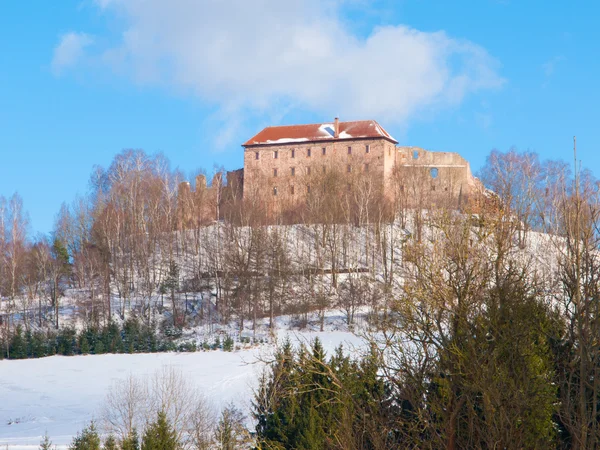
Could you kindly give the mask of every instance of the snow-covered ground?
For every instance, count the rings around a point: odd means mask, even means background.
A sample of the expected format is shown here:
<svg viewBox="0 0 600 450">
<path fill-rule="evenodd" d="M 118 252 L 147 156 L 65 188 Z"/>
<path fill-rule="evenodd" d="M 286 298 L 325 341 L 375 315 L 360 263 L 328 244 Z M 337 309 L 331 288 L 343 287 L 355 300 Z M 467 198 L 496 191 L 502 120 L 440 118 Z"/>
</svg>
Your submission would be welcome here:
<svg viewBox="0 0 600 450">
<path fill-rule="evenodd" d="M 125 379 L 130 375 L 140 376 L 152 374 L 165 365 L 180 369 L 189 381 L 199 387 L 217 408 L 231 402 L 248 412 L 253 390 L 263 366 L 259 359 L 272 353 L 273 345 L 262 346 L 231 352 L 216 351 L 189 353 L 178 353 L 95 355 L 64 357 L 60 356 L 26 360 L 0 361 L 0 447 L 14 449 L 36 449 L 44 433 L 48 433 L 53 443 L 61 447 L 67 446 L 75 435 L 91 420 L 98 416 L 99 409 L 111 384 Z M 329 353 L 342 342 L 349 349 L 360 347 L 363 340 L 352 333 L 341 331 L 315 332 L 296 332 L 280 330 L 277 339 L 284 339 L 287 334 L 293 342 L 309 342 L 318 336 Z"/>
</svg>

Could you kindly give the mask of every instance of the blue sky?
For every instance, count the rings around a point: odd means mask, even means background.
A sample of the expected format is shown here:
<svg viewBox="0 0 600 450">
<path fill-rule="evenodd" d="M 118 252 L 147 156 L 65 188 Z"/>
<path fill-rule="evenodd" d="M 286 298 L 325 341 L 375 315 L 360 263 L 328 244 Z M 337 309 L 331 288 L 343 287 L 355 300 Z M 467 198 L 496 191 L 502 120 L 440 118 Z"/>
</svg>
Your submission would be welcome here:
<svg viewBox="0 0 600 450">
<path fill-rule="evenodd" d="M 7 197 L 18 190 L 31 217 L 31 232 L 49 232 L 61 203 L 86 192 L 93 165 L 108 166 L 114 155 L 125 148 L 141 148 L 149 153 L 162 152 L 187 175 L 199 167 L 211 172 L 216 165 L 231 169 L 242 167 L 242 143 L 266 125 L 329 121 L 337 114 L 342 120 L 377 119 L 401 144 L 462 153 L 477 171 L 492 148 L 536 151 L 544 158 L 571 160 L 573 135 L 577 135 L 578 153 L 583 165 L 597 172 L 600 163 L 598 115 L 600 68 L 600 7 L 595 1 L 561 2 L 495 0 L 457 1 L 276 0 L 100 0 L 16 2 L 0 2 L 0 195 Z"/>
</svg>

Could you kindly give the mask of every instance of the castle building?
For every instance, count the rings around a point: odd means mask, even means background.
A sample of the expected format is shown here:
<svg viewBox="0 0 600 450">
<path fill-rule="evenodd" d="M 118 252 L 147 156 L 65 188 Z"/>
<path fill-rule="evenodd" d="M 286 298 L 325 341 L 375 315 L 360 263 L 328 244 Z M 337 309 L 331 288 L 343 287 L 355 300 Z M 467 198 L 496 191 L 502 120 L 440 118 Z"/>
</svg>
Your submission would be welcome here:
<svg viewBox="0 0 600 450">
<path fill-rule="evenodd" d="M 381 195 L 388 205 L 428 208 L 437 204 L 458 208 L 462 206 L 472 192 L 480 188 L 480 183 L 472 176 L 469 163 L 457 153 L 428 151 L 418 147 L 401 146 L 383 127 L 373 120 L 340 122 L 337 118 L 331 123 L 277 126 L 267 127 L 244 143 L 244 168 L 225 174 L 216 174 L 209 188 L 203 175 L 197 178 L 195 191 L 191 190 L 189 183 L 181 183 L 178 202 L 178 222 L 184 229 L 223 218 L 224 208 L 240 200 L 249 210 L 264 208 L 269 214 L 294 210 L 295 206 L 306 205 L 307 196 L 327 196 L 331 199 L 341 198 L 346 192 L 358 202 L 361 195 Z"/>
<path fill-rule="evenodd" d="M 459 203 L 476 186 L 476 180 L 471 173 L 469 163 L 457 153 L 427 151 L 417 147 L 398 146 L 398 142 L 380 125 L 374 120 L 340 122 L 337 118 L 331 123 L 279 126 L 267 127 L 243 144 L 244 150 L 243 194 L 244 200 L 259 191 L 279 200 L 302 200 L 310 192 L 312 179 L 317 175 L 333 171 L 347 176 L 349 185 L 367 177 L 380 183 L 386 198 L 393 200 L 403 193 L 410 201 L 426 192 L 429 200 L 450 199 Z"/>
</svg>

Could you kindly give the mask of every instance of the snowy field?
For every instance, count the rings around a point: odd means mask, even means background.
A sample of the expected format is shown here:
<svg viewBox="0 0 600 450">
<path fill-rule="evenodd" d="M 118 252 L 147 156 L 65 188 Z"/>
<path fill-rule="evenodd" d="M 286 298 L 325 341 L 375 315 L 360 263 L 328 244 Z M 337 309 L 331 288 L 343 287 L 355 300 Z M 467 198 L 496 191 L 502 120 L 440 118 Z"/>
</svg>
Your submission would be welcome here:
<svg viewBox="0 0 600 450">
<path fill-rule="evenodd" d="M 44 433 L 48 432 L 52 442 L 60 447 L 66 447 L 77 432 L 98 415 L 99 409 L 111 384 L 125 379 L 130 375 L 140 376 L 152 374 L 163 366 L 171 366 L 180 370 L 192 382 L 202 389 L 206 397 L 218 408 L 232 401 L 248 414 L 253 388 L 264 365 L 258 360 L 272 354 L 273 347 L 268 344 L 255 348 L 230 352 L 217 351 L 188 353 L 125 354 L 112 355 L 60 356 L 26 360 L 0 361 L 0 447 L 12 449 L 37 449 Z M 277 335 L 280 340 L 288 334 L 293 342 L 309 342 L 317 336 L 321 339 L 326 350 L 330 352 L 341 343 L 350 350 L 360 348 L 362 340 L 352 333 L 340 331 L 316 332 L 294 332 L 281 330 Z"/>
</svg>

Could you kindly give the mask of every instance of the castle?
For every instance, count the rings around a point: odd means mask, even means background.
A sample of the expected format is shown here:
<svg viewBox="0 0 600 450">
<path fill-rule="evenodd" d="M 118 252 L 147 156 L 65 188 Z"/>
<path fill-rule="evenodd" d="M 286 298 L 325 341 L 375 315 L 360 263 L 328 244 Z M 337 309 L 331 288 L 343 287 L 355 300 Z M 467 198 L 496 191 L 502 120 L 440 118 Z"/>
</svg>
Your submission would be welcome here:
<svg viewBox="0 0 600 450">
<path fill-rule="evenodd" d="M 373 120 L 340 122 L 337 117 L 332 123 L 277 126 L 267 127 L 244 143 L 244 168 L 227 174 L 227 186 L 223 192 L 223 181 L 219 173 L 213 182 L 211 188 L 207 188 L 205 179 L 197 180 L 196 194 L 183 187 L 183 197 L 203 195 L 211 199 L 212 205 L 195 214 L 214 219 L 219 218 L 218 203 L 225 198 L 236 198 L 246 203 L 252 202 L 263 207 L 268 206 L 272 213 L 304 204 L 319 185 L 319 195 L 331 195 L 341 191 L 354 189 L 368 182 L 370 189 L 375 189 L 390 203 L 402 201 L 405 206 L 424 206 L 442 202 L 453 207 L 460 207 L 477 186 L 477 180 L 472 176 L 469 163 L 457 153 L 427 151 L 421 148 L 401 146 L 383 127 Z M 335 177 L 336 185 L 323 183 L 327 177 Z"/>
</svg>

